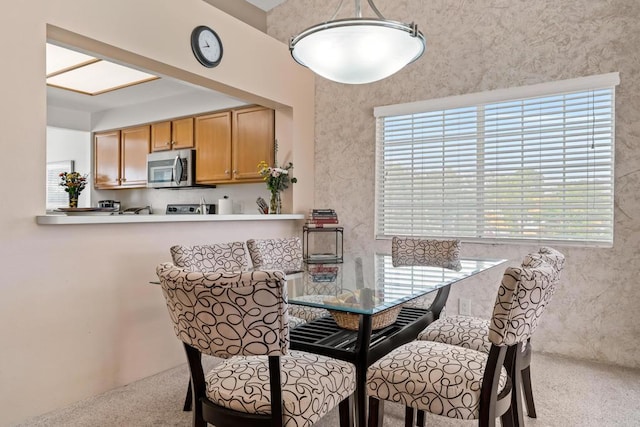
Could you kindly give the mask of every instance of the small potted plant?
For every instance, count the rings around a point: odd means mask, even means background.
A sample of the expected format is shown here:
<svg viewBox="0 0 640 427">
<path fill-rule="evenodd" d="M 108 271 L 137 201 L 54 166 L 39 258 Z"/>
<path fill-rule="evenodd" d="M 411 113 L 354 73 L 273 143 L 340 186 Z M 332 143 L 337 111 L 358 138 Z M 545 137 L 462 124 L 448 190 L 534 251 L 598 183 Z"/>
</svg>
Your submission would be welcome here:
<svg viewBox="0 0 640 427">
<path fill-rule="evenodd" d="M 87 175 L 82 175 L 77 172 L 63 172 L 59 174 L 61 180 L 59 185 L 63 187 L 69 196 L 69 208 L 78 208 L 78 199 L 82 190 L 86 187 Z"/>
<path fill-rule="evenodd" d="M 281 214 L 281 203 L 280 192 L 286 189 L 289 185 L 297 182 L 296 178 L 291 176 L 291 171 L 293 167 L 292 161 L 283 167 L 277 165 L 277 144 L 276 142 L 274 159 L 276 159 L 274 166 L 269 166 L 265 161 L 261 161 L 258 165 L 258 170 L 263 179 L 266 183 L 271 195 L 269 210 L 269 214 Z"/>
</svg>

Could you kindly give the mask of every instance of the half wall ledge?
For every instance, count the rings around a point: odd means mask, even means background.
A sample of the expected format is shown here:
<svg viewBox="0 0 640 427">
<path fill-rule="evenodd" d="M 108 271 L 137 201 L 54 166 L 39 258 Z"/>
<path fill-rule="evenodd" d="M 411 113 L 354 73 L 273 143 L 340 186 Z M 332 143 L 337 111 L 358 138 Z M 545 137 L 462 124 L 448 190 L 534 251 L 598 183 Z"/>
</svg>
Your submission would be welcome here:
<svg viewBox="0 0 640 427">
<path fill-rule="evenodd" d="M 303 214 L 283 214 L 271 215 L 267 214 L 263 215 L 256 214 L 210 215 L 161 215 L 153 214 L 151 215 L 76 215 L 72 216 L 60 215 L 44 215 L 36 216 L 36 222 L 40 225 L 67 225 L 90 224 L 109 224 L 132 223 L 156 223 L 195 222 L 264 221 L 303 220 L 306 216 Z"/>
</svg>

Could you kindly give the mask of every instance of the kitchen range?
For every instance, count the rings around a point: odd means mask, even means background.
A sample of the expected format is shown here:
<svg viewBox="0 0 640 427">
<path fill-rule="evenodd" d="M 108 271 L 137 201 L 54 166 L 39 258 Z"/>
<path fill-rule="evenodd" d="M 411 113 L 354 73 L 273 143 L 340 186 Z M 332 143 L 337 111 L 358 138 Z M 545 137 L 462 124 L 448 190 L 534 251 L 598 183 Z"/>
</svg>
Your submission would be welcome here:
<svg viewBox="0 0 640 427">
<path fill-rule="evenodd" d="M 216 204 L 167 204 L 165 215 L 178 215 L 201 214 L 216 214 Z M 202 211 L 204 205 L 204 212 Z"/>
</svg>

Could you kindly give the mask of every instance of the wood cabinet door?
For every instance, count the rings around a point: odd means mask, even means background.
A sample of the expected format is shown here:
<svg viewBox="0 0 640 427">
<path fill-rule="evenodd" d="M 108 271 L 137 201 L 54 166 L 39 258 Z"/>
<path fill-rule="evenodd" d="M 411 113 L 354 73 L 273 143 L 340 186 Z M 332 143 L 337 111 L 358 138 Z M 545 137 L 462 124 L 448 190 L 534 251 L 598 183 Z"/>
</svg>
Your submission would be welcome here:
<svg viewBox="0 0 640 427">
<path fill-rule="evenodd" d="M 136 127 L 121 130 L 121 187 L 146 187 L 147 181 L 147 155 L 150 151 L 150 125 Z"/>
<path fill-rule="evenodd" d="M 260 161 L 266 161 L 269 165 L 273 165 L 275 135 L 274 110 L 262 107 L 252 107 L 233 111 L 233 166 L 234 164 L 233 175 L 234 180 L 246 182 L 262 182 L 257 166 Z"/>
<path fill-rule="evenodd" d="M 98 133 L 94 134 L 94 186 L 98 189 L 119 187 L 120 181 L 120 130 Z"/>
<path fill-rule="evenodd" d="M 189 117 L 182 119 L 174 120 L 172 123 L 172 145 L 173 149 L 179 149 L 194 148 L 194 121 L 193 117 Z"/>
<path fill-rule="evenodd" d="M 172 132 L 171 121 L 167 121 L 165 122 L 155 123 L 151 125 L 151 148 L 153 152 L 171 150 L 173 145 L 171 144 L 172 138 Z"/>
<path fill-rule="evenodd" d="M 195 117 L 196 167 L 196 183 L 214 183 L 229 182 L 231 179 L 231 112 L 223 112 Z"/>
</svg>

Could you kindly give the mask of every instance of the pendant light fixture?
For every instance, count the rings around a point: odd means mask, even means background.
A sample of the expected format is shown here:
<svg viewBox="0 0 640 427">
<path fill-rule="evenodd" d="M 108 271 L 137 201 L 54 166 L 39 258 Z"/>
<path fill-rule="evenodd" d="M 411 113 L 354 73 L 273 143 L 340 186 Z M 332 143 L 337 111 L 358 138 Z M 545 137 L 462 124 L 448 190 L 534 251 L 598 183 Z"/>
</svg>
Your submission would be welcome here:
<svg viewBox="0 0 640 427">
<path fill-rule="evenodd" d="M 356 17 L 347 19 L 335 19 L 345 1 L 341 0 L 335 13 L 329 21 L 315 25 L 303 31 L 290 39 L 290 52 L 295 61 L 323 77 L 336 82 L 348 84 L 362 84 L 374 82 L 389 77 L 420 57 L 425 49 L 425 38 L 414 23 L 406 24 L 385 19 L 371 0 L 366 0 L 378 18 L 362 18 L 361 0 L 355 0 Z"/>
</svg>

